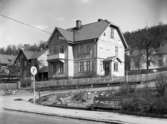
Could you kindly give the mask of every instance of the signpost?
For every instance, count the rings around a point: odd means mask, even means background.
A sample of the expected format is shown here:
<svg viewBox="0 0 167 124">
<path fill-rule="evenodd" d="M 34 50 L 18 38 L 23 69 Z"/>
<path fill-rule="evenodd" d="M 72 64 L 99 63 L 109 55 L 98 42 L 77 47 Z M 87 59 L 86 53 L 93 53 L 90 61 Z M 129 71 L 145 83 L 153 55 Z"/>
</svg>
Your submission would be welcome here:
<svg viewBox="0 0 167 124">
<path fill-rule="evenodd" d="M 36 95 L 35 88 L 35 76 L 37 73 L 37 68 L 34 66 L 32 66 L 30 70 L 32 75 L 33 75 L 33 97 L 34 95 L 33 99 L 34 105 L 36 100 L 36 96 L 35 93 Z"/>
</svg>

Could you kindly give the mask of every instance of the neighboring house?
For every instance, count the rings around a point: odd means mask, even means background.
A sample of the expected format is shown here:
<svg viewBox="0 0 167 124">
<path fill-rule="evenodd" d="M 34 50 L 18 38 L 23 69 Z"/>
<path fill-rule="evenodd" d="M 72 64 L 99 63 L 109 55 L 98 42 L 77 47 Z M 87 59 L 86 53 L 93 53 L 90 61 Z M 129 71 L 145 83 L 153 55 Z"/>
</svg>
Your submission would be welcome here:
<svg viewBox="0 0 167 124">
<path fill-rule="evenodd" d="M 135 71 L 145 70 L 147 69 L 146 60 L 146 54 L 144 48 L 143 50 L 139 49 L 135 48 L 137 49 L 131 50 L 131 54 L 129 55 L 130 61 L 130 70 L 137 70 Z M 153 49 L 151 49 L 151 55 L 149 57 L 149 69 L 152 69 L 157 68 L 157 64 L 156 66 L 154 59 L 155 50 Z"/>
<path fill-rule="evenodd" d="M 47 68 L 48 64 L 47 66 L 47 51 L 37 52 L 30 51 L 26 50 L 20 50 L 18 56 L 16 57 L 15 64 L 18 69 L 18 75 L 20 78 L 21 82 L 25 83 L 24 82 L 25 80 L 29 80 L 31 79 L 31 75 L 30 70 L 31 66 L 36 66 L 38 69 L 38 73 L 36 77 L 36 80 L 47 80 L 48 78 L 48 76 L 47 69 L 44 70 L 43 68 Z M 41 71 L 42 69 L 42 73 Z"/>
<path fill-rule="evenodd" d="M 11 55 L 0 54 L 0 75 L 8 75 L 10 73 L 10 69 L 11 65 L 13 65 L 15 58 L 15 56 Z"/>
<path fill-rule="evenodd" d="M 159 48 L 155 49 L 152 49 L 152 53 L 149 57 L 150 62 L 149 69 L 153 70 L 156 69 L 167 68 L 167 43 L 162 43 Z M 146 70 L 146 58 L 144 50 L 135 49 L 134 51 L 133 49 L 133 53 L 132 51 L 130 57 L 129 55 L 130 59 L 130 70 Z"/>
<path fill-rule="evenodd" d="M 167 67 L 167 43 L 162 43 L 159 48 L 158 48 L 156 53 L 153 55 L 153 59 L 154 63 L 155 64 L 157 68 L 162 68 Z"/>
<path fill-rule="evenodd" d="M 128 47 L 123 35 L 120 30 L 118 26 L 114 25 L 106 20 L 99 19 L 98 21 L 90 24 L 82 25 L 82 22 L 79 20 L 76 21 L 76 26 L 72 28 L 64 29 L 56 27 L 54 31 L 49 40 L 48 46 L 49 48 L 48 62 L 49 68 L 49 78 L 58 78 L 81 77 L 104 76 L 124 76 L 125 64 L 124 65 L 125 57 L 125 51 Z"/>
<path fill-rule="evenodd" d="M 146 67 L 145 63 L 146 63 L 144 55 L 144 50 L 139 50 L 141 49 L 134 48 L 133 50 L 132 48 L 129 56 L 130 60 L 130 70 L 139 70 L 147 68 Z"/>
</svg>

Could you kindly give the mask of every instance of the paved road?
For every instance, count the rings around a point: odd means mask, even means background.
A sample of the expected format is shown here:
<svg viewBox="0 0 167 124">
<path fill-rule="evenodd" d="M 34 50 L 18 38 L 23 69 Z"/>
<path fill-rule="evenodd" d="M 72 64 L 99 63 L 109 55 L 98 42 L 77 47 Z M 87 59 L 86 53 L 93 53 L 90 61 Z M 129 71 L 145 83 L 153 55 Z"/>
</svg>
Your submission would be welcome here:
<svg viewBox="0 0 167 124">
<path fill-rule="evenodd" d="M 4 102 L 3 97 L 0 97 L 0 124 L 103 124 L 105 123 L 100 123 L 89 121 L 73 119 L 65 118 L 61 117 L 49 116 L 34 114 L 19 112 L 3 110 L 3 107 L 2 109 Z"/>
<path fill-rule="evenodd" d="M 35 114 L 32 114 L 20 112 L 8 111 L 4 110 L 6 111 L 1 111 L 0 114 L 0 124 L 103 124 L 105 123 L 100 123 L 89 121 L 85 121 L 81 120 L 71 119 L 59 117 L 47 116 Z"/>
</svg>

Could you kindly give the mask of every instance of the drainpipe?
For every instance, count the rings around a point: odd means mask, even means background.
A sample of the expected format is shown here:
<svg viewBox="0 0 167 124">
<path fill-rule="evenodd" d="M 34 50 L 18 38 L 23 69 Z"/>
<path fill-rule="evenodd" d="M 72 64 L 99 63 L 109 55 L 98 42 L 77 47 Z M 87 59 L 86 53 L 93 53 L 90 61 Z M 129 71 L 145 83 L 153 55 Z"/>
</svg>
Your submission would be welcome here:
<svg viewBox="0 0 167 124">
<path fill-rule="evenodd" d="M 111 81 L 113 81 L 112 77 L 113 79 L 112 74 L 112 60 L 111 62 L 110 65 L 111 63 L 110 69 Z"/>
</svg>

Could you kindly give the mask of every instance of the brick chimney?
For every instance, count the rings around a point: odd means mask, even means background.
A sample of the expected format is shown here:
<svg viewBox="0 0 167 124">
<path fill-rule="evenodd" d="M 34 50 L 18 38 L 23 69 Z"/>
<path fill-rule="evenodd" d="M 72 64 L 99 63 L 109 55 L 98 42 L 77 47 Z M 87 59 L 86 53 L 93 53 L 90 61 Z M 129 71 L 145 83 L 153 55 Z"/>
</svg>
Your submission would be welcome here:
<svg viewBox="0 0 167 124">
<path fill-rule="evenodd" d="M 79 29 L 80 29 L 82 25 L 82 21 L 80 20 L 76 20 L 76 28 Z"/>
<path fill-rule="evenodd" d="M 99 17 L 98 22 L 102 21 L 104 20 L 100 18 Z"/>
</svg>

